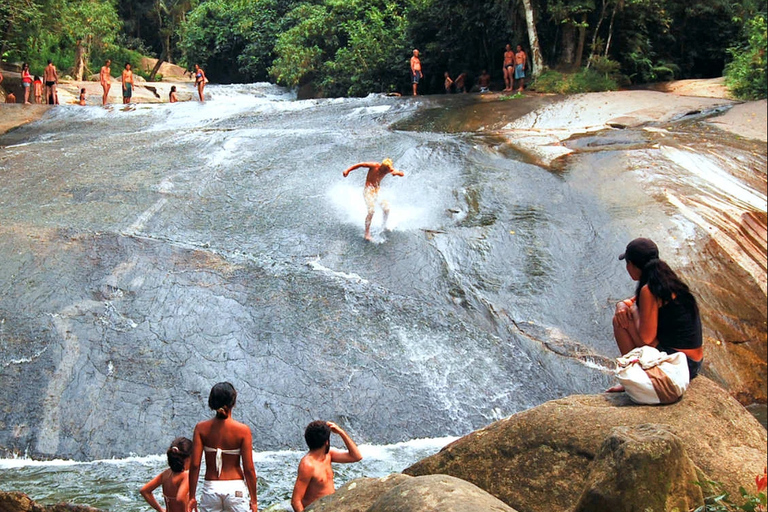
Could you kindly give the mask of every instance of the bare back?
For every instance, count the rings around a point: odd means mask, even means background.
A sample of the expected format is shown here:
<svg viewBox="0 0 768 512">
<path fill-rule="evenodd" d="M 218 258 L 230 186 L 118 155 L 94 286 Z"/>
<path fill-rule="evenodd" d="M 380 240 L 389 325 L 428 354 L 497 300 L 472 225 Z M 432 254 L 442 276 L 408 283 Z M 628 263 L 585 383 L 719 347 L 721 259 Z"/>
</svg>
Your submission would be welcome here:
<svg viewBox="0 0 768 512">
<path fill-rule="evenodd" d="M 246 449 L 249 456 L 252 449 L 248 440 L 250 436 L 250 429 L 245 425 L 230 418 L 224 419 L 213 419 L 198 423 L 193 441 L 193 458 L 200 443 L 199 449 L 204 453 L 206 464 L 205 480 L 242 480 L 244 476 L 241 464 L 241 455 Z M 216 449 L 229 451 L 240 450 L 240 454 L 233 454 L 221 453 L 221 474 L 219 475 L 216 468 Z M 207 446 L 215 451 L 204 450 Z"/>
<path fill-rule="evenodd" d="M 46 67 L 44 71 L 44 80 L 47 82 L 55 82 L 57 79 L 57 73 L 55 67 L 51 64 Z"/>
<path fill-rule="evenodd" d="M 166 512 L 186 512 L 186 508 L 188 500 L 188 472 L 186 471 L 175 473 L 167 469 L 163 479 L 162 490 L 166 505 Z"/>
<path fill-rule="evenodd" d="M 376 165 L 378 166 L 370 167 L 366 177 L 366 181 L 365 186 L 370 187 L 377 189 L 379 188 L 382 180 L 386 175 L 390 174 L 392 170 L 381 165 Z"/>
</svg>

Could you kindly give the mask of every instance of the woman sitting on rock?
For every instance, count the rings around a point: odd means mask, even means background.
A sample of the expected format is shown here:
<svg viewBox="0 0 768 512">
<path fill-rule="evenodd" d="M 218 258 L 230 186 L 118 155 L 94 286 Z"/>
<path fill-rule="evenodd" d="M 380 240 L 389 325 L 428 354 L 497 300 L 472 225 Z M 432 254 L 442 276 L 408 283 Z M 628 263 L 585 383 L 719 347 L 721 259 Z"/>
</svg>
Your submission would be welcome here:
<svg viewBox="0 0 768 512">
<path fill-rule="evenodd" d="M 198 505 L 195 496 L 203 451 L 205 452 L 206 464 L 205 480 L 199 505 L 199 512 L 225 511 L 238 512 L 257 511 L 257 479 L 252 456 L 252 434 L 250 428 L 232 418 L 232 411 L 235 405 L 237 394 L 231 383 L 223 382 L 215 385 L 210 392 L 208 404 L 211 409 L 216 411 L 216 416 L 209 420 L 198 423 L 194 429 L 193 444 L 189 475 L 189 494 L 188 511 L 198 511 Z"/>
<path fill-rule="evenodd" d="M 665 262 L 659 259 L 658 246 L 648 238 L 637 238 L 628 244 L 624 253 L 618 259 L 626 261 L 626 269 L 632 279 L 638 282 L 635 296 L 617 304 L 613 322 L 615 340 L 622 355 L 636 348 L 648 345 L 667 353 L 683 352 L 686 356 L 691 380 L 697 375 L 702 365 L 703 358 L 701 321 L 696 300 L 687 286 Z M 615 386 L 607 391 L 623 391 L 622 386 Z"/>
</svg>

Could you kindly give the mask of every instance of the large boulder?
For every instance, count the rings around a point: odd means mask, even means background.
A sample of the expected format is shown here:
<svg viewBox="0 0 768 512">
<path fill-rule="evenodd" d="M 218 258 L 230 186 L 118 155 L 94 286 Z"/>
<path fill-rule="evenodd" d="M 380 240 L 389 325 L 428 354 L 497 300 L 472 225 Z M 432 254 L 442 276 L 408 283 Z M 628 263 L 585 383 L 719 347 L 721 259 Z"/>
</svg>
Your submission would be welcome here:
<svg viewBox="0 0 768 512">
<path fill-rule="evenodd" d="M 103 512 L 98 509 L 82 505 L 75 505 L 63 503 L 52 505 L 42 505 L 38 504 L 29 498 L 26 494 L 19 492 L 6 492 L 0 491 L 0 512 Z"/>
<path fill-rule="evenodd" d="M 510 507 L 473 484 L 447 475 L 434 475 L 418 477 L 412 477 L 400 474 L 393 474 L 383 478 L 363 478 L 351 481 L 339 489 L 335 494 L 327 496 L 309 506 L 306 512 L 517 512 Z"/>
<path fill-rule="evenodd" d="M 364 478 L 352 480 L 338 489 L 335 493 L 315 502 L 307 508 L 307 512 L 366 512 L 377 499 L 386 492 L 412 478 L 402 474 L 392 474 L 382 478 Z"/>
<path fill-rule="evenodd" d="M 433 475 L 414 478 L 399 485 L 384 493 L 366 512 L 517 512 L 498 499 L 472 484 L 463 480 L 446 475 Z"/>
<path fill-rule="evenodd" d="M 694 483 L 700 479 L 695 466 L 687 454 L 681 440 L 662 425 L 642 425 L 614 428 L 604 441 L 596 459 L 592 463 L 586 486 L 573 512 L 635 512 L 640 504 L 644 512 L 661 512 L 674 509 L 687 511 L 703 504 L 702 488 Z"/>
<path fill-rule="evenodd" d="M 678 403 L 664 406 L 641 406 L 633 404 L 625 394 L 578 395 L 552 401 L 497 422 L 455 441 L 440 452 L 417 463 L 403 472 L 411 475 L 448 474 L 471 482 L 522 512 L 571 511 L 587 486 L 593 462 L 598 456 L 604 441 L 615 427 L 644 425 L 650 423 L 661 425 L 680 440 L 701 478 L 722 482 L 726 490 L 738 496 L 738 486 L 748 486 L 763 469 L 767 454 L 766 430 L 743 406 L 710 380 L 700 376 L 692 382 L 688 391 Z"/>
</svg>

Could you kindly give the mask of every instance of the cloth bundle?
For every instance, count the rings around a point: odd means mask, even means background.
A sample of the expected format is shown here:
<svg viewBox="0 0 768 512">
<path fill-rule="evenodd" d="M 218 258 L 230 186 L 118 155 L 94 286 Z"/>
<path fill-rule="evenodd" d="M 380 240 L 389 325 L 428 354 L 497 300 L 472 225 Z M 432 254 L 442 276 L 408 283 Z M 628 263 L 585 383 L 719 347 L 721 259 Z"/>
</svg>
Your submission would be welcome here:
<svg viewBox="0 0 768 512">
<path fill-rule="evenodd" d="M 645 346 L 632 350 L 622 357 L 617 359 L 618 367 L 616 374 L 619 381 L 624 387 L 626 392 L 633 401 L 640 404 L 668 404 L 673 403 L 680 399 L 688 387 L 690 380 L 686 357 L 684 353 L 667 354 L 649 346 Z"/>
</svg>

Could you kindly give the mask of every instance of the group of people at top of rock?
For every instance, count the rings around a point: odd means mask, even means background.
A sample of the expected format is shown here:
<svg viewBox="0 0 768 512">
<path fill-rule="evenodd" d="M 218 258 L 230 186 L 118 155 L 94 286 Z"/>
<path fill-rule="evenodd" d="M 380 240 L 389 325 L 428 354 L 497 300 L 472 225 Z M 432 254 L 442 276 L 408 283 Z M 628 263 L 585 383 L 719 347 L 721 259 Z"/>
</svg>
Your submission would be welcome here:
<svg viewBox="0 0 768 512">
<path fill-rule="evenodd" d="M 42 81 L 36 74 L 33 78 L 30 72 L 28 63 L 23 63 L 21 73 L 22 86 L 24 90 L 24 104 L 31 104 L 30 97 L 34 97 L 34 103 L 39 104 L 45 103 L 51 105 L 59 105 L 57 89 L 59 79 L 58 72 L 52 61 L 48 60 Z M 126 63 L 121 78 L 123 104 L 130 104 L 135 86 L 134 74 L 130 63 Z M 99 81 L 103 89 L 102 104 L 107 106 L 108 98 L 111 87 L 111 60 L 107 59 L 99 74 Z M 204 72 L 199 65 L 195 64 L 194 79 L 200 102 L 204 102 L 204 90 L 207 79 Z M 175 84 L 169 91 L 169 102 L 174 103 L 178 101 L 177 90 Z M 86 106 L 86 89 L 81 87 L 77 104 Z M 6 103 L 16 103 L 16 96 L 10 92 L 6 97 Z M 0 72 L 0 84 L 3 80 L 3 76 Z"/>
<path fill-rule="evenodd" d="M 214 418 L 198 423 L 194 429 L 192 440 L 182 437 L 174 439 L 167 451 L 168 468 L 142 487 L 140 493 L 157 512 L 222 512 L 254 512 L 258 511 L 257 496 L 257 477 L 253 461 L 252 434 L 248 426 L 233 419 L 232 415 L 236 402 L 237 394 L 231 383 L 222 382 L 212 386 L 207 405 L 217 413 Z M 295 512 L 301 512 L 313 502 L 335 492 L 334 475 L 331 463 L 353 463 L 363 459 L 356 444 L 342 428 L 331 422 L 313 421 L 306 427 L 304 435 L 309 451 L 300 461 L 291 500 L 291 504 Z M 198 479 L 203 455 L 207 466 L 198 503 L 197 494 Z M 331 433 L 340 435 L 347 449 L 340 450 L 330 447 Z M 165 508 L 160 505 L 152 492 L 161 487 Z"/>
<path fill-rule="evenodd" d="M 141 488 L 141 494 L 157 512 L 257 512 L 257 478 L 252 455 L 252 434 L 248 426 L 233 419 L 232 415 L 238 394 L 229 382 L 221 382 L 212 387 L 208 401 L 209 407 L 216 412 L 216 417 L 196 424 L 192 440 L 182 437 L 173 440 L 167 452 L 169 468 Z M 614 338 L 622 355 L 637 347 L 652 346 L 667 353 L 682 352 L 686 355 L 691 379 L 697 375 L 703 362 L 701 323 L 697 302 L 687 286 L 659 256 L 658 246 L 648 238 L 636 238 L 629 243 L 619 259 L 625 261 L 628 274 L 637 284 L 635 295 L 617 304 L 613 320 Z M 313 502 L 335 492 L 332 463 L 350 463 L 360 461 L 362 456 L 356 444 L 344 430 L 332 422 L 313 421 L 306 427 L 304 435 L 309 451 L 300 461 L 290 503 L 295 512 L 301 512 Z M 331 433 L 339 434 L 347 450 L 330 448 Z M 197 491 L 202 456 L 206 461 L 204 481 L 198 502 Z M 152 491 L 161 487 L 165 510 L 155 498 Z M 623 391 L 619 385 L 607 391 Z M 364 168 L 372 164 L 358 164 Z"/>
</svg>

